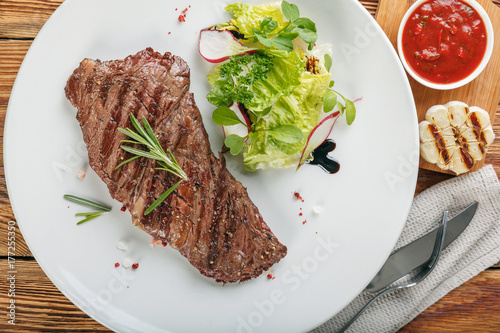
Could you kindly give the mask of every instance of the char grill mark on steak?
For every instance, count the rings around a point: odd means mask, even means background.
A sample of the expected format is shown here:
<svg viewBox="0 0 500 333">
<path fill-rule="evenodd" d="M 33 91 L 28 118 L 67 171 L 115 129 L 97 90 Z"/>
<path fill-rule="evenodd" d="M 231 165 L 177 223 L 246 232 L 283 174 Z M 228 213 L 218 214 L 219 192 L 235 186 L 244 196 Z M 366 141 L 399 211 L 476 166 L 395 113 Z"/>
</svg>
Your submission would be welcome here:
<svg viewBox="0 0 500 333">
<path fill-rule="evenodd" d="M 216 158 L 212 153 L 205 128 L 193 97 L 189 92 L 190 76 L 189 67 L 182 59 L 167 53 L 163 56 L 149 48 L 122 60 L 104 61 L 85 59 L 70 77 L 65 88 L 66 96 L 78 110 L 77 116 L 88 151 L 90 165 L 106 184 L 112 197 L 122 202 L 129 210 L 134 224 L 146 231 L 155 238 L 166 242 L 189 260 L 202 274 L 223 282 L 243 281 L 259 275 L 286 255 L 286 247 L 280 243 L 263 220 L 257 208 L 249 199 L 246 189 L 226 170 L 224 157 Z M 124 136 L 117 128 L 132 128 L 129 119 L 131 112 L 140 120 L 144 117 L 149 121 L 163 148 L 171 150 L 188 177 L 167 199 L 148 215 L 144 217 L 143 212 L 155 199 L 178 180 L 174 175 L 155 169 L 156 162 L 146 158 L 139 158 L 115 170 L 116 165 L 132 156 L 119 147 Z"/>
</svg>

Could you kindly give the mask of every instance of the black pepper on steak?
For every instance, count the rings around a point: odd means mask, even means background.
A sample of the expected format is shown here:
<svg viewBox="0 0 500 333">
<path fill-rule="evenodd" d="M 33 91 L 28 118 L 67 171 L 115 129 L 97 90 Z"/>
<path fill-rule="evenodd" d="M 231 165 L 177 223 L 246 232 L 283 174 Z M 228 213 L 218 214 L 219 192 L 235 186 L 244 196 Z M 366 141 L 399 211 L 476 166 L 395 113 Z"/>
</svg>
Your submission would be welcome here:
<svg viewBox="0 0 500 333">
<path fill-rule="evenodd" d="M 245 188 L 227 171 L 223 156 L 215 157 L 211 149 L 201 115 L 189 90 L 190 80 L 190 69 L 184 60 L 169 53 L 161 54 L 149 48 L 121 60 L 105 61 L 84 59 L 68 80 L 65 89 L 66 97 L 78 109 L 77 116 L 88 151 L 90 166 L 106 184 L 113 198 L 123 203 L 132 216 L 133 223 L 157 239 L 165 242 L 178 251 L 204 275 L 221 282 L 239 282 L 258 276 L 286 255 L 287 249 L 278 240 L 264 221 L 257 208 L 251 201 Z M 139 158 L 115 170 L 117 164 L 132 156 L 119 147 L 125 137 L 117 128 L 132 128 L 129 118 L 131 113 L 140 120 L 144 117 L 149 121 L 165 151 L 170 149 L 189 179 L 185 181 L 161 204 L 147 216 L 143 215 L 144 211 L 156 198 L 177 181 L 174 175 L 155 169 L 155 161 L 145 158 Z"/>
</svg>

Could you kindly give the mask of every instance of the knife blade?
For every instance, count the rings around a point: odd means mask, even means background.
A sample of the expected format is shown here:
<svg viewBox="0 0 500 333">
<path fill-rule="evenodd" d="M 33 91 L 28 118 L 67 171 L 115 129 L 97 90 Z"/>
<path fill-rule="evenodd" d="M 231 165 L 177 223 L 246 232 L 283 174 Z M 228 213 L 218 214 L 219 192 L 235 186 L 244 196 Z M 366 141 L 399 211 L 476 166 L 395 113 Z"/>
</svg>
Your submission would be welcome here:
<svg viewBox="0 0 500 333">
<path fill-rule="evenodd" d="M 364 290 L 371 292 L 377 292 L 383 289 L 392 283 L 410 272 L 417 267 L 425 263 L 431 254 L 435 240 L 438 227 L 423 236 L 399 249 L 391 254 L 381 269 Z M 447 225 L 445 237 L 443 244 L 443 249 L 451 243 L 463 232 L 470 222 L 475 214 L 478 206 L 478 202 L 474 202 L 449 221 Z"/>
</svg>

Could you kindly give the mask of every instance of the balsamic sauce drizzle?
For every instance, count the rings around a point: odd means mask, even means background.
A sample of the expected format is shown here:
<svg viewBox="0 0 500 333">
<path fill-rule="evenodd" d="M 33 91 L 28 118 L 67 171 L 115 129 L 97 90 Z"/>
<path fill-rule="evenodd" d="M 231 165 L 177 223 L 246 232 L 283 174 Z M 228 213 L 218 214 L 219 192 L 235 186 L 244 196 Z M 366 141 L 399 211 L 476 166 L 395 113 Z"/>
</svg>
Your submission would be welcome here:
<svg viewBox="0 0 500 333">
<path fill-rule="evenodd" d="M 305 162 L 312 165 L 317 165 L 322 168 L 326 172 L 332 174 L 336 173 L 340 170 L 340 165 L 338 161 L 329 156 L 328 153 L 332 151 L 336 148 L 336 142 L 330 139 L 327 139 L 311 153 L 314 159 Z"/>
</svg>

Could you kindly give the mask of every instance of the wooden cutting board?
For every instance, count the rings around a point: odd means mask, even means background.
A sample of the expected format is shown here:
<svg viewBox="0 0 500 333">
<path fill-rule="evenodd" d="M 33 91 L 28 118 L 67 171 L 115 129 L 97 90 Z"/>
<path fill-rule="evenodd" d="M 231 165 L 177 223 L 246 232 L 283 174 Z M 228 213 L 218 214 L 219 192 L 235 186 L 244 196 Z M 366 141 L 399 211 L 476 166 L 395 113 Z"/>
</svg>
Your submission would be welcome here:
<svg viewBox="0 0 500 333">
<path fill-rule="evenodd" d="M 459 88 L 445 91 L 428 88 L 422 85 L 408 75 L 415 101 L 419 122 L 424 119 L 425 114 L 429 107 L 438 104 L 444 104 L 450 101 L 460 101 L 464 102 L 470 106 L 478 106 L 489 112 L 493 125 L 496 110 L 500 97 L 500 9 L 489 0 L 476 0 L 485 9 L 489 16 L 493 26 L 495 38 L 493 53 L 487 66 L 477 78 L 468 84 Z M 375 18 L 389 38 L 397 51 L 397 36 L 400 23 L 405 13 L 416 0 L 380 0 L 378 9 Z M 451 173 L 440 169 L 435 165 L 429 163 L 421 158 L 419 167 L 440 172 Z M 475 165 L 471 171 L 479 169 L 484 163 L 484 159 Z M 495 134 L 499 136 L 500 132 Z"/>
</svg>

